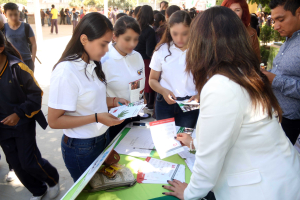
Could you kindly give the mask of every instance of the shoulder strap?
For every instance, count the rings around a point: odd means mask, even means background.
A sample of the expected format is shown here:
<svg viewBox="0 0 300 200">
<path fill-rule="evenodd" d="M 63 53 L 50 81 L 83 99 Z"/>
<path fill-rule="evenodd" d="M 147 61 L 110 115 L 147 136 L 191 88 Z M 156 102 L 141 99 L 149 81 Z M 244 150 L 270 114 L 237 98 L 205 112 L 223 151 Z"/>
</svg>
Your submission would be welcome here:
<svg viewBox="0 0 300 200">
<path fill-rule="evenodd" d="M 25 34 L 28 41 L 29 38 L 29 33 L 30 25 L 26 23 L 24 23 L 25 29 Z"/>
</svg>

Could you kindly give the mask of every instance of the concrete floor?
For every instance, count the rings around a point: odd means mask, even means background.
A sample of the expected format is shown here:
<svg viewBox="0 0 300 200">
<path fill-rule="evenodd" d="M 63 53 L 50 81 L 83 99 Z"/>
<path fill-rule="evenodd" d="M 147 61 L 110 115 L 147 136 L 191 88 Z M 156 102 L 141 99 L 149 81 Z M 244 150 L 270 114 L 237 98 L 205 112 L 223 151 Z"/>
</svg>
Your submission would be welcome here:
<svg viewBox="0 0 300 200">
<path fill-rule="evenodd" d="M 50 34 L 50 28 L 46 25 L 42 28 L 43 32 L 43 42 L 38 43 L 38 49 L 37 56 L 43 64 L 39 64 L 36 60 L 35 76 L 37 80 L 44 92 L 42 110 L 47 117 L 48 109 L 48 101 L 50 77 L 53 66 L 57 62 L 71 37 L 72 31 L 72 25 L 58 25 L 59 34 Z M 37 124 L 37 143 L 43 157 L 49 161 L 52 165 L 56 167 L 60 175 L 60 195 L 55 199 L 60 199 L 68 190 L 73 185 L 73 181 L 69 174 L 69 173 L 64 164 L 62 157 L 60 145 L 61 139 L 63 134 L 62 130 L 55 130 L 48 127 L 45 131 Z M 2 148 L 0 148 L 1 159 L 0 162 L 0 200 L 27 200 L 33 195 L 21 184 L 19 180 L 15 180 L 9 184 L 5 181 L 8 171 L 8 166 Z M 47 200 L 50 198 L 46 195 L 42 200 Z M 34 32 L 36 26 L 32 25 Z"/>
</svg>

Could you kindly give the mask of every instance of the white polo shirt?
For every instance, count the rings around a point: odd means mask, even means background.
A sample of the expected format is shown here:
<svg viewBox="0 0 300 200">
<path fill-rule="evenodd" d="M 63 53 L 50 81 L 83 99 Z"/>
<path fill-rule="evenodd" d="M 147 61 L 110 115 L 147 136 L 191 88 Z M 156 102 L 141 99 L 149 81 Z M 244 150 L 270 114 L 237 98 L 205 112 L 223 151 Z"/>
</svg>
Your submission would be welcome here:
<svg viewBox="0 0 300 200">
<path fill-rule="evenodd" d="M 171 54 L 169 57 L 168 45 L 164 44 L 160 47 L 158 51 L 154 51 L 154 53 L 149 67 L 156 71 L 161 71 L 161 78 L 160 82 L 161 86 L 173 92 L 176 97 L 183 97 L 196 95 L 197 93 L 194 82 L 193 83 L 193 78 L 191 73 L 187 74 L 185 71 L 186 67 L 186 51 L 187 50 L 183 51 L 178 48 L 171 42 L 170 50 Z"/>
<path fill-rule="evenodd" d="M 144 62 L 141 55 L 137 52 L 133 50 L 132 53 L 125 55 L 127 56 L 123 56 L 115 49 L 114 44 L 109 48 L 109 50 L 101 60 L 102 66 L 107 82 L 107 96 L 112 97 L 116 97 L 123 98 L 130 101 L 130 96 L 129 83 L 137 80 L 142 79 L 140 88 L 145 88 L 145 77 Z"/>
<path fill-rule="evenodd" d="M 50 89 L 48 106 L 55 109 L 66 110 L 65 115 L 74 116 L 85 116 L 97 113 L 104 113 L 108 112 L 106 100 L 106 85 L 98 79 L 94 69 L 97 65 L 92 61 L 88 64 L 81 59 L 76 60 L 78 61 L 65 61 L 58 64 L 52 73 L 50 83 Z M 66 136 L 73 138 L 91 138 L 99 136 L 106 132 L 108 127 L 100 123 L 93 123 L 70 129 L 64 129 L 63 131 Z M 86 66 L 86 72 L 84 71 Z"/>
</svg>

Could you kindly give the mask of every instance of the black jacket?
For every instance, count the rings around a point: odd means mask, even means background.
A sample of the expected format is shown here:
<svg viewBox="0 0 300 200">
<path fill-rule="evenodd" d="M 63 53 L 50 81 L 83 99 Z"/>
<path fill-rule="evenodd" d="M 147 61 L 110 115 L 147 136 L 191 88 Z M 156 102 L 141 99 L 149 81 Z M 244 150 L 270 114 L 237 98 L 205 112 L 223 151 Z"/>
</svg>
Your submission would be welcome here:
<svg viewBox="0 0 300 200">
<path fill-rule="evenodd" d="M 2 81 L 1 88 L 0 98 L 1 108 L 2 109 L 1 113 L 5 113 L 8 117 L 11 114 L 16 113 L 20 118 L 20 120 L 16 126 L 19 126 L 27 123 L 33 120 L 37 121 L 44 130 L 48 125 L 44 115 L 41 110 L 43 92 L 34 77 L 33 73 L 21 60 L 14 56 L 8 54 L 7 57 L 8 58 L 7 71 L 5 72 L 7 81 L 6 82 Z M 5 125 L 1 124 L 0 127 L 4 128 Z"/>
<path fill-rule="evenodd" d="M 135 51 L 139 52 L 141 55 L 143 59 L 151 59 L 153 53 L 156 45 L 156 37 L 155 32 L 153 28 L 149 26 L 148 26 L 143 29 L 139 37 L 139 41 L 135 49 Z"/>
</svg>

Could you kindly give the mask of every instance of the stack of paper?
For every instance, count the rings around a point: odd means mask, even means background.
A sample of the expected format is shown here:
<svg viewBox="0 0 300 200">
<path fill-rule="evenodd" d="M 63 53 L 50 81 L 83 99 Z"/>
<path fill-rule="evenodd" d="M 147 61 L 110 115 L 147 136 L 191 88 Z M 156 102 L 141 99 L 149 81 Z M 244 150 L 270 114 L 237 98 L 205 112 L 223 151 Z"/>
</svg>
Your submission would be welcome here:
<svg viewBox="0 0 300 200">
<path fill-rule="evenodd" d="M 145 162 L 141 165 L 137 175 L 137 182 L 140 183 L 150 183 L 163 184 L 167 184 L 167 180 L 177 179 L 178 180 L 182 182 L 185 182 L 185 166 L 183 165 L 173 163 L 153 158 L 148 157 Z"/>
<path fill-rule="evenodd" d="M 126 135 L 121 141 L 115 149 L 119 154 L 123 154 L 132 156 L 145 158 L 149 156 L 150 156 L 151 152 L 154 148 L 154 145 L 152 139 L 151 133 L 149 128 L 143 127 L 132 127 L 128 133 Z"/>
<path fill-rule="evenodd" d="M 160 158 L 163 159 L 178 153 L 184 151 L 184 149 L 180 142 L 175 139 L 175 138 L 177 134 L 175 126 L 175 122 L 174 118 L 169 118 L 171 119 L 167 119 L 151 122 L 149 123 L 153 142 L 155 146 Z"/>
</svg>

